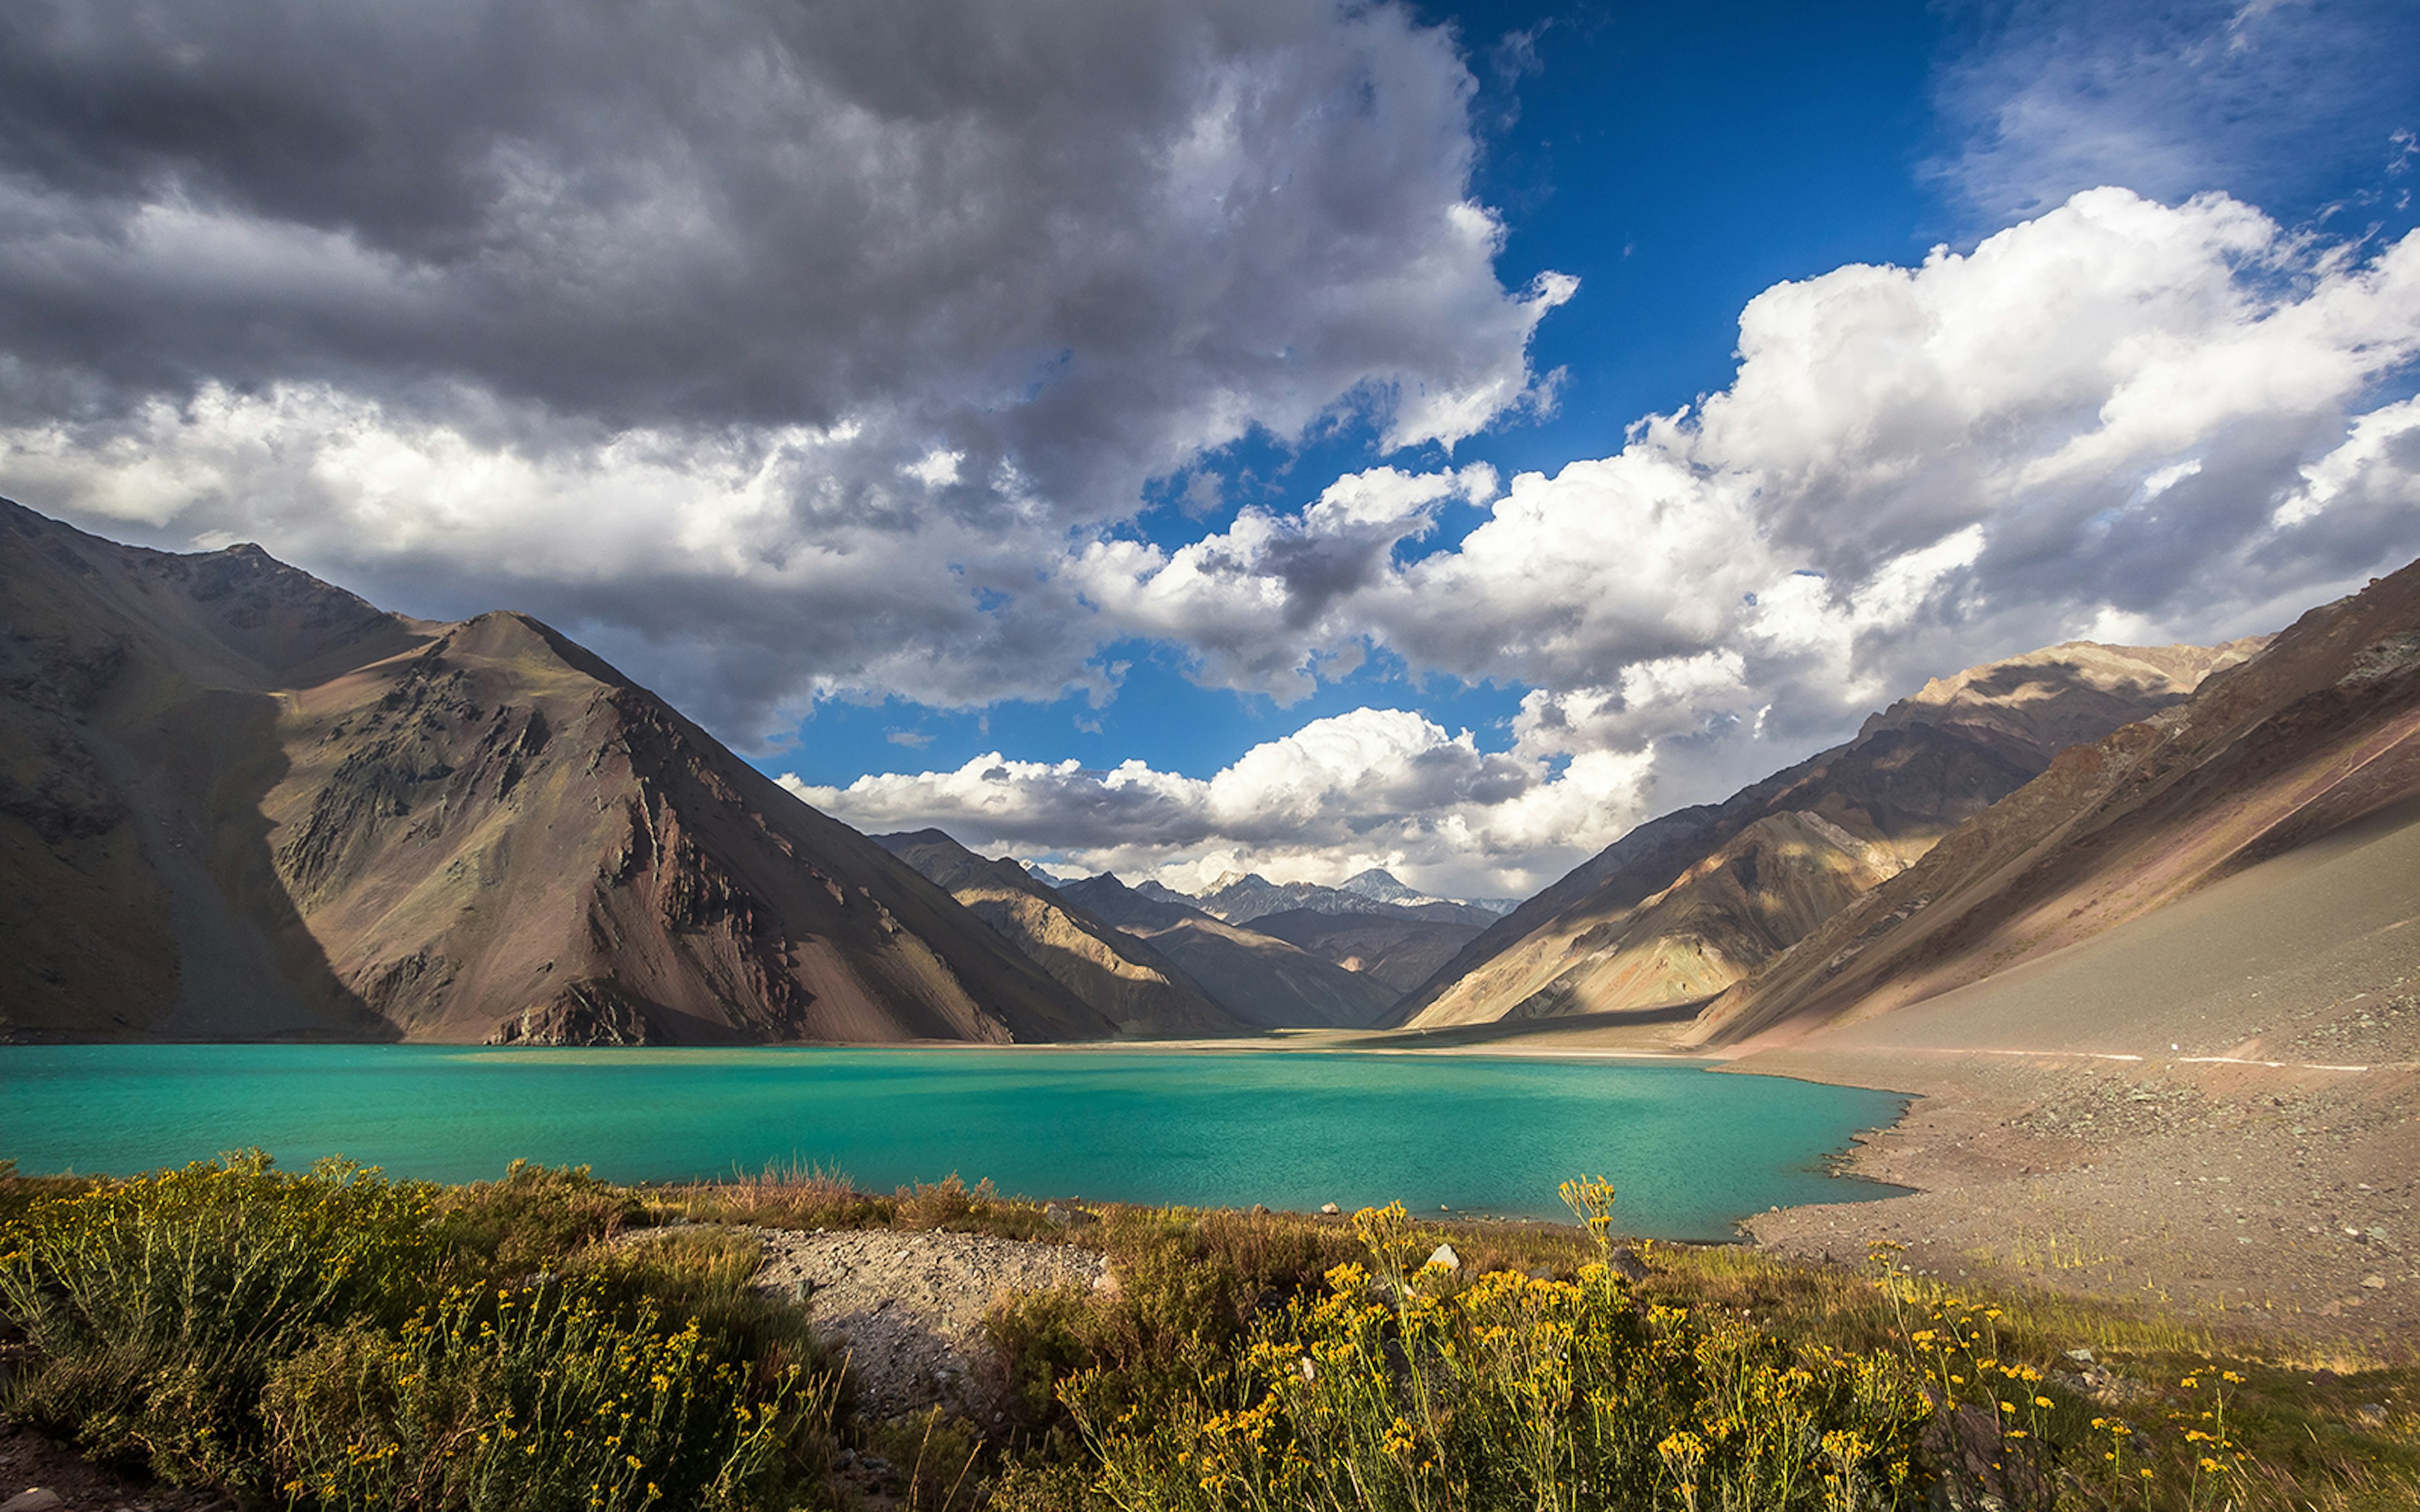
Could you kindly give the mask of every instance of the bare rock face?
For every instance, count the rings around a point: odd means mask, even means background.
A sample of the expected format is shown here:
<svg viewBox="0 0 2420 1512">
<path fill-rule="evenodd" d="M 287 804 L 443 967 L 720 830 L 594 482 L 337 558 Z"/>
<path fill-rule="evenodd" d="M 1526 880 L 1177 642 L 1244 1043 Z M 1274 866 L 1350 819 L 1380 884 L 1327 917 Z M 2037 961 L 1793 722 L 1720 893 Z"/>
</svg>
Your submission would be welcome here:
<svg viewBox="0 0 2420 1512">
<path fill-rule="evenodd" d="M 1172 962 L 1234 1019 L 1258 1027 L 1366 1027 L 1382 1021 L 1401 994 L 1382 980 L 1346 968 L 1279 937 L 1213 918 L 1189 903 L 1169 901 L 1125 886 L 1116 876 L 1106 873 L 1059 888 L 1062 896 L 1153 948 Z"/>
<path fill-rule="evenodd" d="M 1479 935 L 1404 1000 L 1397 1019 L 1420 1028 L 1590 1012 L 1675 1010 L 1722 993 L 1919 857 L 1952 828 L 2044 772 L 2060 750 L 2182 702 L 2212 672 L 2240 663 L 2261 644 L 2255 640 L 2218 647 L 2121 648 L 2074 642 L 1981 666 L 1935 682 L 1868 720 L 1857 738 L 1744 790 L 1723 803 L 1682 810 L 1644 825 Z"/>
<path fill-rule="evenodd" d="M 2371 822 L 2391 823 L 2420 793 L 2420 563 L 2350 598 L 2312 610 L 2257 653 L 2209 677 L 2189 701 L 2060 754 L 2032 781 L 1963 823 L 1908 870 L 1857 901 L 1708 1008 L 1695 1034 L 1714 1043 L 1807 1032 L 1848 1017 L 1868 1020 L 2090 940 L 2255 866 Z"/>
<path fill-rule="evenodd" d="M 1140 938 L 1125 933 L 1076 903 L 1012 860 L 981 857 L 938 829 L 879 836 L 876 840 L 952 896 L 1090 1007 L 1128 1034 L 1141 1035 L 1220 1035 L 1243 1032 L 1245 1026 L 1220 1007 L 1175 964 Z"/>
<path fill-rule="evenodd" d="M 587 981 L 569 984 L 547 1003 L 507 1017 L 484 1041 L 493 1045 L 558 1046 L 637 1046 L 662 1042 L 659 1033 L 642 1008 L 609 981 Z"/>
<path fill-rule="evenodd" d="M 0 1035 L 378 1038 L 548 1044 L 1047 1039 L 1108 1035 L 1113 1027 L 934 887 L 864 838 L 802 804 L 611 667 L 533 619 L 502 612 L 450 625 L 389 616 L 249 547 L 191 558 L 117 546 L 0 503 L 0 891 L 12 946 L 0 968 Z"/>
<path fill-rule="evenodd" d="M 1403 994 L 1415 990 L 1481 932 L 1481 924 L 1369 912 L 1331 911 L 1299 908 L 1258 916 L 1249 922 L 1253 931 L 1277 937 Z"/>
</svg>

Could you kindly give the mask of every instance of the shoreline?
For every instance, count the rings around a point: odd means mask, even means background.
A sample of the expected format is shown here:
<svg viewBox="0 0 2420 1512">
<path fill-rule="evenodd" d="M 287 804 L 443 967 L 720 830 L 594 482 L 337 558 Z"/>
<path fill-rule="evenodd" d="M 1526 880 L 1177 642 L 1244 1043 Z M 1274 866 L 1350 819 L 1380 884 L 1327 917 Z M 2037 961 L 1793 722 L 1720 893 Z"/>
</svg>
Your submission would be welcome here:
<svg viewBox="0 0 2420 1512">
<path fill-rule="evenodd" d="M 2264 1056 L 2070 1052 L 2015 1046 L 1754 1045 L 1709 1054 L 1670 1050 L 1651 1025 L 1544 1025 L 1504 1033 L 1457 1033 L 1449 1043 L 1401 1031 L 1309 1030 L 1240 1038 L 975 1045 L 957 1042 L 659 1048 L 674 1059 L 720 1050 L 980 1051 L 1187 1056 L 1299 1055 L 1683 1067 L 1872 1091 L 1900 1101 L 1896 1119 L 1856 1131 L 1820 1157 L 1825 1174 L 1897 1190 L 1744 1213 L 1733 1222 L 1738 1242 L 1792 1257 L 1861 1267 L 1875 1242 L 1907 1245 L 1906 1262 L 1925 1273 L 2166 1307 L 2189 1321 L 2258 1327 L 2291 1335 L 2374 1342 L 2420 1334 L 2420 1258 L 2410 1249 L 2420 1158 L 2420 1072 L 2399 1057 L 2304 1063 Z M 516 1053 L 533 1047 L 429 1045 L 432 1050 Z M 1457 1209 L 1460 1221 L 1540 1222 Z"/>
</svg>

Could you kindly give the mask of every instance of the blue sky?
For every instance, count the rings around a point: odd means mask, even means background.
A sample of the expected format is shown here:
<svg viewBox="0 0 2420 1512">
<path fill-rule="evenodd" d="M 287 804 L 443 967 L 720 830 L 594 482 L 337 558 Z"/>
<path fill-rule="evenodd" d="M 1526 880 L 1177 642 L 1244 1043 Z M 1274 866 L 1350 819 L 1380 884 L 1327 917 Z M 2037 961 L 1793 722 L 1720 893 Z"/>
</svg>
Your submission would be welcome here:
<svg viewBox="0 0 2420 1512">
<path fill-rule="evenodd" d="M 1957 160 L 1972 144 L 1995 58 L 2031 48 L 2064 17 L 1920 4 L 1671 8 L 1527 4 L 1419 8 L 1423 19 L 1453 27 L 1477 81 L 1478 196 L 1503 213 L 1509 233 L 1497 266 L 1509 285 L 1551 270 L 1577 276 L 1579 293 L 1542 322 L 1529 348 L 1535 367 L 1559 375 L 1552 412 L 1508 423 L 1454 447 L 1452 458 L 1490 462 L 1508 475 L 1614 453 L 1640 416 L 1677 409 L 1731 378 L 1740 311 L 1761 290 L 1852 263 L 1916 264 L 1937 243 L 1966 247 L 2008 224 L 2006 205 L 1978 203 Z M 1292 702 L 1195 684 L 1180 645 L 1132 641 L 1108 652 L 1129 665 L 1114 700 L 1095 709 L 1081 697 L 954 712 L 892 702 L 823 703 L 763 765 L 841 787 L 864 771 L 952 767 L 984 752 L 1107 768 L 1130 759 L 1202 779 L 1311 720 L 1371 704 L 1407 708 L 1501 749 L 1526 686 L 1516 679 L 1422 677 L 1388 655 Z M 2392 240 L 2415 224 L 2393 174 L 2394 134 L 2420 114 L 2391 82 L 2319 134 L 2255 122 L 2188 169 L 2164 159 L 2136 169 L 2146 193 L 2180 198 L 2212 190 L 2244 194 L 2289 226 Z M 1226 483 L 1226 507 L 1206 513 L 1162 502 L 1127 528 L 1171 549 L 1231 519 L 1241 501 L 1295 509 L 1327 480 L 1380 457 L 1369 424 L 1346 424 L 1335 439 L 1305 445 L 1240 442 L 1195 466 Z M 2386 8 L 2312 8 L 2325 46 L 2294 39 L 2296 62 L 2316 52 L 2339 62 L 2414 27 Z M 2103 181 L 2103 176 L 2047 165 L 2037 193 L 2046 202 Z M 1419 550 L 1448 547 L 1486 514 L 1469 503 L 1450 511 Z M 1675 802 L 1716 796 L 1715 786 L 1668 783 Z M 2243 91 L 2212 89 L 2204 109 L 2239 110 Z M 2166 29 L 2149 18 L 2116 42 L 2156 38 Z M 2011 654 L 2026 646 L 1962 647 L 1952 656 Z M 1411 455 L 1431 466 L 1447 456 L 1434 444 Z M 2223 33 L 2229 12 L 2210 10 L 2209 31 Z M 2177 131 L 2200 131 L 2189 111 L 2177 111 Z"/>
<path fill-rule="evenodd" d="M 1919 170 L 1942 147 L 1927 93 L 1955 28 L 1931 5 L 1666 7 L 1524 5 L 1419 8 L 1419 15 L 1458 32 L 1479 87 L 1480 198 L 1504 211 L 1510 235 L 1497 265 L 1510 285 L 1552 269 L 1578 276 L 1580 293 L 1543 323 L 1530 351 L 1539 369 L 1564 373 L 1554 412 L 1474 438 L 1454 451 L 1513 473 L 1617 451 L 1633 420 L 1686 403 L 1729 379 L 1740 308 L 1765 286 L 1854 261 L 1909 261 L 1961 231 L 1960 212 Z M 1128 758 L 1205 779 L 1259 743 L 1373 702 L 1420 709 L 1445 726 L 1497 733 L 1518 709 L 1517 684 L 1428 677 L 1418 687 L 1397 657 L 1289 703 L 1200 687 L 1185 677 L 1182 648 L 1128 641 L 1107 654 L 1132 664 L 1114 701 L 1095 710 L 1082 698 L 945 712 L 901 701 L 825 702 L 759 764 L 827 785 L 911 764 L 954 766 L 981 752 L 1110 767 Z M 1202 465 L 1228 483 L 1226 508 L 1200 515 L 1166 503 L 1133 521 L 1136 532 L 1171 548 L 1229 521 L 1242 501 L 1295 509 L 1332 479 L 1374 458 L 1373 428 L 1357 424 L 1326 445 L 1240 444 Z M 1440 541 L 1484 517 L 1480 506 L 1464 506 L 1440 526 Z M 1441 462 L 1441 447 L 1412 454 Z"/>
<path fill-rule="evenodd" d="M 1192 885 L 1233 867 L 1328 882 L 1373 864 L 1454 895 L 1527 894 L 1656 811 L 1720 794 L 1821 748 L 1929 676 L 2070 637 L 2166 641 L 2263 630 L 2420 552 L 2420 247 L 2411 190 L 2420 179 L 2420 11 L 2403 3 L 1340 7 L 1324 0 L 743 4 L 695 26 L 556 0 L 286 13 L 210 0 L 133 25 L 131 0 L 32 0 L 0 20 L 0 492 L 107 534 L 185 550 L 248 539 L 393 608 L 435 618 L 523 608 L 584 638 L 822 808 L 874 831 L 937 823 L 977 847 Z"/>
</svg>

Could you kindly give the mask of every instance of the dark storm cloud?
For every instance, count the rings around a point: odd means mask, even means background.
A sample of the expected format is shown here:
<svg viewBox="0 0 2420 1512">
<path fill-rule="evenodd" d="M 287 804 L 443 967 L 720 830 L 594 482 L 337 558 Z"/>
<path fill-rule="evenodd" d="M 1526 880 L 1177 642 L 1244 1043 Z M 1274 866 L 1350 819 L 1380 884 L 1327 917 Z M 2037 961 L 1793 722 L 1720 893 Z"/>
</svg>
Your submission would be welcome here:
<svg viewBox="0 0 2420 1512">
<path fill-rule="evenodd" d="M 747 731 L 825 691 L 872 687 L 952 703 L 1107 687 L 1078 606 L 1046 581 L 1069 535 L 1134 512 L 1144 485 L 1258 427 L 1282 440 L 1351 408 L 1395 443 L 1457 440 L 1533 396 L 1527 341 L 1570 281 L 1509 291 L 1494 272 L 1501 225 L 1469 198 L 1471 77 L 1449 36 L 1394 8 L 1250 0 L 1178 7 L 1098 0 L 664 4 L 449 0 L 410 5 L 30 0 L 0 15 L 0 484 L 29 502 L 173 544 L 244 537 L 432 613 L 487 600 L 537 609 L 634 647 L 642 666 L 694 670 L 701 706 Z"/>
<path fill-rule="evenodd" d="M 1056 501 L 1132 484 L 1255 421 L 1289 433 L 1359 384 L 1403 389 L 1415 432 L 1458 434 L 1420 401 L 1527 381 L 1518 355 L 1530 317 L 1491 277 L 1492 226 L 1453 223 L 1468 169 L 1467 76 L 1445 39 L 1393 12 L 1255 0 L 1187 9 L 1118 3 L 693 6 L 440 1 L 409 5 L 33 0 L 0 10 L 0 154 L 10 228 L 0 239 L 0 344 L 29 368 L 75 373 L 102 407 L 146 393 L 307 378 L 436 406 L 452 385 L 613 427 L 814 424 L 884 413 L 900 449 L 947 444 L 979 481 L 1005 463 Z"/>
</svg>

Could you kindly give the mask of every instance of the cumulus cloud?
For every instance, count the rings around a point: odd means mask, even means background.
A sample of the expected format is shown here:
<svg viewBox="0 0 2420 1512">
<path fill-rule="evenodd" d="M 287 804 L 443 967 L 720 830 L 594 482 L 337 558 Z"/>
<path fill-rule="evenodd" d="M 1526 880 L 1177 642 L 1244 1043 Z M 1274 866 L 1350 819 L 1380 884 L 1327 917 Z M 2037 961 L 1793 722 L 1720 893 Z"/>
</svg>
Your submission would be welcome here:
<svg viewBox="0 0 2420 1512">
<path fill-rule="evenodd" d="M 1147 875 L 1189 891 L 1230 871 L 1258 871 L 1278 880 L 1333 881 L 1372 866 L 1388 867 L 1412 884 L 1484 897 L 1534 890 L 1643 818 L 1645 759 L 1597 751 L 1558 770 L 1532 756 L 1481 751 L 1470 731 L 1452 733 L 1421 715 L 1403 710 L 1364 708 L 1311 721 L 1291 735 L 1259 745 L 1207 779 L 1163 772 L 1132 760 L 1108 771 L 982 755 L 954 770 L 865 776 L 845 787 L 782 780 L 806 801 L 870 833 L 936 825 L 980 851 L 1049 856 L 1056 870 L 1115 871 L 1130 882 Z"/>
<path fill-rule="evenodd" d="M 365 584 L 510 601 L 576 623 L 676 640 L 682 624 L 783 660 L 785 678 L 724 662 L 702 695 L 726 722 L 763 718 L 765 701 L 854 686 L 952 703 L 983 687 L 1036 697 L 1096 682 L 1082 636 L 1042 636 L 1071 606 L 994 615 L 995 599 L 1021 600 L 1065 537 L 1136 510 L 1143 484 L 1257 429 L 1285 440 L 1350 409 L 1394 445 L 1456 441 L 1537 397 L 1527 343 L 1571 282 L 1498 283 L 1502 224 L 1470 197 L 1472 80 L 1449 36 L 1397 7 L 1241 0 L 1170 8 L 1069 0 L 745 4 L 713 9 L 457 0 L 403 8 L 34 0 L 0 17 L 0 482 L 39 506 L 155 527 L 158 539 L 246 536 Z M 861 604 L 850 583 L 878 574 L 900 613 Z M 441 501 L 410 521 L 412 488 Z"/>
<path fill-rule="evenodd" d="M 1085 548 L 1063 575 L 1109 625 L 1123 632 L 1174 640 L 1189 654 L 1202 681 L 1292 701 L 1312 690 L 1315 661 L 1330 672 L 1347 671 L 1358 664 L 1359 625 L 1338 611 L 1392 578 L 1396 548 L 1434 529 L 1439 505 L 1454 498 L 1482 503 L 1497 491 L 1495 470 L 1478 463 L 1452 473 L 1416 475 L 1383 467 L 1340 479 L 1300 513 L 1289 517 L 1248 506 L 1229 530 L 1173 550 L 1130 540 L 1097 541 Z"/>
<path fill-rule="evenodd" d="M 2094 190 L 1960 254 L 1940 248 L 1917 268 L 1855 266 L 1766 290 L 1743 314 L 1736 380 L 1690 409 L 1643 420 L 1621 454 L 1515 478 L 1483 521 L 1447 550 L 1398 551 L 1434 526 L 1433 505 L 1461 480 L 1381 473 L 1348 482 L 1392 502 L 1336 522 L 1329 499 L 1290 519 L 1257 517 L 1176 553 L 1095 548 L 1070 569 L 1103 612 L 1141 632 L 1218 646 L 1202 675 L 1264 689 L 1375 643 L 1419 668 L 1530 685 L 1521 737 L 1539 751 L 1639 743 L 1766 708 L 1785 727 L 1812 734 L 1955 662 L 2055 640 L 2115 611 L 2184 634 L 2213 632 L 2409 554 L 2419 532 L 2389 473 L 2403 454 L 2404 408 L 2363 411 L 2420 351 L 2420 236 L 2376 251 L 2319 245 L 2224 195 L 2166 207 L 2121 190 Z"/>
<path fill-rule="evenodd" d="M 1864 714 L 1935 674 L 2064 639 L 2208 640 L 2270 628 L 2420 548 L 2420 399 L 2387 399 L 2420 352 L 2420 235 L 2377 250 L 2318 243 L 2223 195 L 2166 207 L 2121 190 L 2094 190 L 1960 254 L 1939 249 L 1918 268 L 1853 267 L 1765 291 L 1744 313 L 1736 380 L 1686 411 L 1642 420 L 1620 455 L 1517 477 L 1497 496 L 1491 474 L 1372 471 L 1345 479 L 1295 517 L 1248 512 L 1233 528 L 1174 551 L 1097 543 L 1063 569 L 1107 623 L 1193 649 L 1203 680 L 1281 694 L 1382 645 L 1416 670 L 1526 685 L 1498 793 L 1458 796 L 1429 825 L 1387 798 L 1398 754 L 1344 744 L 1303 805 L 1278 801 L 1287 785 L 1242 781 L 1260 753 L 1181 803 L 1145 775 L 1053 770 L 1050 803 L 1012 769 L 1007 788 L 971 769 L 948 780 L 1055 816 L 1031 825 L 986 820 L 923 779 L 875 779 L 830 798 L 845 812 L 949 815 L 1003 844 L 1043 844 L 1079 808 L 1108 826 L 1081 830 L 1087 856 L 1273 856 L 1333 882 L 1381 851 L 1427 866 L 1466 846 L 1469 870 L 1545 872 L 1653 808 L 1713 797 L 1851 733 Z M 1218 781 L 1304 830 L 1294 850 L 1210 801 Z M 1445 548 L 1416 551 L 1451 499 L 1488 502 L 1488 518 Z M 1127 826 L 1109 789 L 1174 804 L 1175 827 Z"/>
<path fill-rule="evenodd" d="M 1210 776 L 997 760 L 806 791 L 843 817 L 1171 876 L 1236 864 L 1326 881 L 1376 863 L 1440 891 L 1524 891 L 1660 807 L 1716 795 L 1845 734 L 1867 710 L 1934 674 L 2075 635 L 2193 640 L 2266 628 L 2420 549 L 2420 243 L 2282 227 L 2228 165 L 2362 135 L 2414 12 L 2381 0 L 2234 8 L 2014 7 L 1944 86 L 1970 131 L 1947 170 L 1998 231 L 1911 267 L 1854 266 L 1768 288 L 1743 311 L 1734 381 L 1678 412 L 1643 417 L 1617 453 L 1505 480 L 1484 465 L 1404 464 L 1395 448 L 1456 445 L 1547 397 L 1528 343 L 1572 281 L 1498 277 L 1504 225 L 1472 196 L 1474 82 L 1450 35 L 1397 6 L 1235 0 L 1169 8 L 1082 0 L 744 3 L 706 13 L 565 0 L 292 8 L 274 0 L 28 0 L 0 10 L 0 490 L 101 528 L 174 545 L 252 539 L 402 609 L 452 614 L 509 603 L 563 623 L 739 741 L 784 725 L 805 700 L 873 692 L 948 707 L 1117 691 L 1104 648 L 1139 639 L 1170 648 L 1202 684 L 1293 701 L 1382 653 L 1416 675 L 1494 681 L 1523 693 L 1509 728 L 1472 734 L 1388 708 L 1322 718 Z M 1205 456 L 1255 432 L 1291 444 L 1349 416 L 1382 452 L 1293 511 L 1250 507 L 1197 540 L 1152 544 L 1123 532 L 1153 481 L 1189 479 L 1186 508 L 1221 508 Z M 2378 134 L 2379 175 L 2409 171 L 2409 135 Z"/>
</svg>

